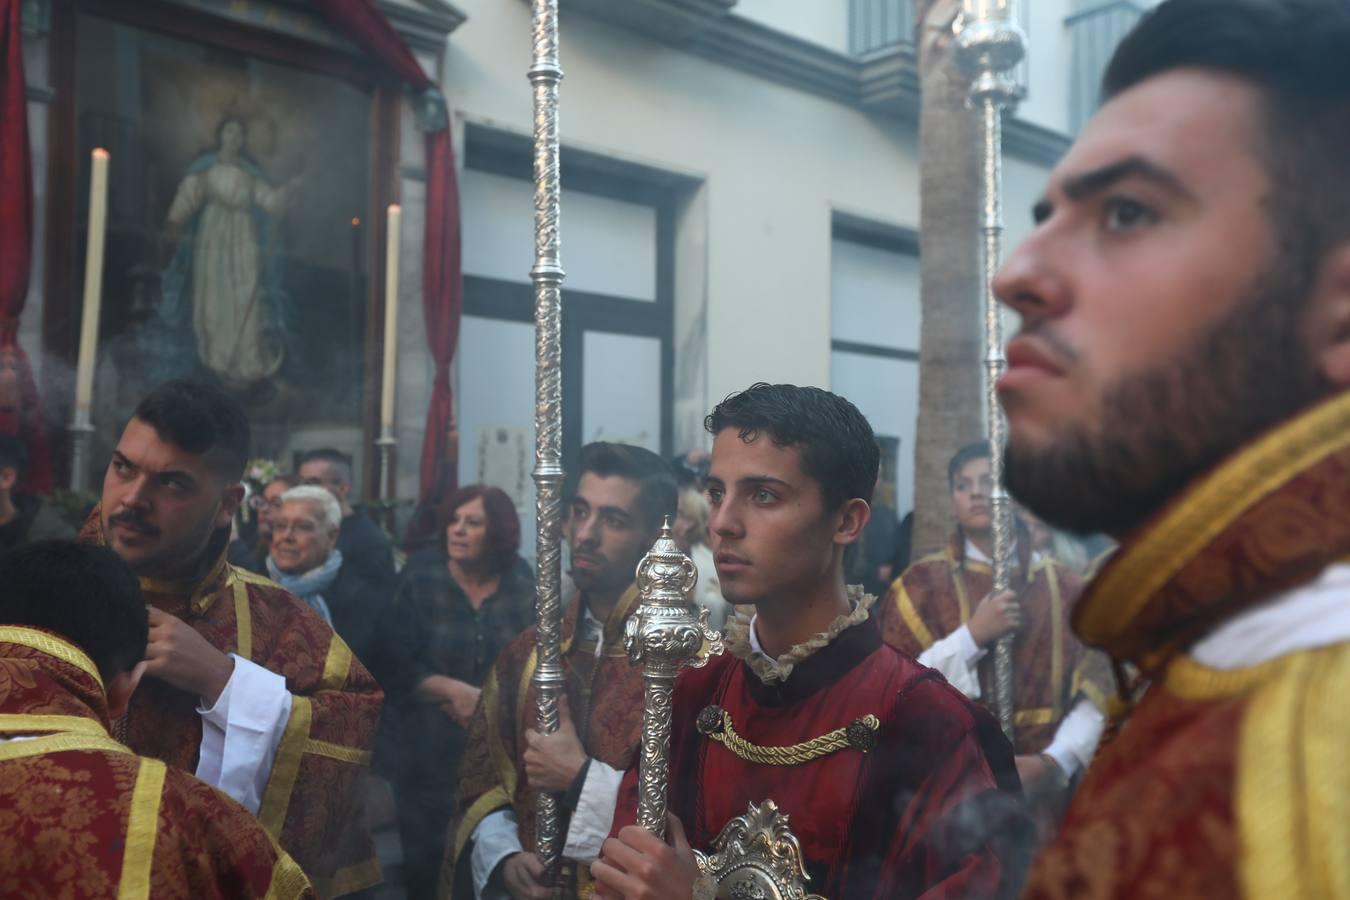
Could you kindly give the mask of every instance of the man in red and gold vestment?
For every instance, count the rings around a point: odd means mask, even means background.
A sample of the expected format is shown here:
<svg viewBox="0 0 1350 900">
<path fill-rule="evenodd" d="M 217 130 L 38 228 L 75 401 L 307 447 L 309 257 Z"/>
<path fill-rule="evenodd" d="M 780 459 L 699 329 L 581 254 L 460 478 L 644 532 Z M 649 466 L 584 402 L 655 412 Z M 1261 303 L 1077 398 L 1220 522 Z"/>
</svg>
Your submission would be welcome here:
<svg viewBox="0 0 1350 900">
<path fill-rule="evenodd" d="M 1082 587 L 1079 579 L 1066 565 L 1034 554 L 1025 535 L 1017 543 L 1013 591 L 993 597 L 990 451 L 987 443 L 975 443 L 956 452 L 948 464 L 949 485 L 957 527 L 945 550 L 919 559 L 895 581 L 877 614 L 884 641 L 897 649 L 942 672 L 951 684 L 994 711 L 993 644 L 1003 635 L 1015 630 L 1013 649 L 1014 695 L 1014 746 L 1019 773 L 1044 830 L 1053 827 L 1069 780 L 1090 762 L 1104 725 L 1110 686 L 1109 673 L 1096 654 L 1089 655 L 1070 630 L 1069 615 Z"/>
<path fill-rule="evenodd" d="M 1074 627 L 1085 641 L 1138 668 L 1150 685 L 1115 736 L 1105 741 L 1066 813 L 1061 832 L 1035 864 L 1026 893 L 1032 898 L 1326 898 L 1350 892 L 1350 719 L 1339 710 L 1350 689 L 1350 337 L 1350 58 L 1350 7 L 1342 0 L 1165 0 L 1123 41 L 1105 75 L 1103 106 L 1053 173 L 1032 233 L 1008 259 L 995 282 L 996 293 L 1023 318 L 998 389 L 1010 425 L 1006 477 L 1012 494 L 1055 527 L 1117 536 L 1122 545 L 1092 582 L 1074 612 Z"/>
<path fill-rule="evenodd" d="M 185 379 L 160 386 L 141 402 L 122 434 L 105 475 L 102 500 L 81 532 L 85 542 L 105 544 L 118 553 L 138 576 L 151 609 L 145 680 L 114 728 L 133 750 L 193 773 L 243 804 L 300 864 L 324 896 L 339 896 L 380 882 L 371 837 L 352 813 L 354 783 L 368 765 L 383 694 L 360 662 L 314 611 L 273 583 L 226 563 L 231 519 L 243 497 L 240 482 L 249 450 L 249 425 L 239 404 L 218 388 Z"/>
<path fill-rule="evenodd" d="M 108 734 L 111 721 L 122 713 L 142 674 L 148 629 L 146 606 L 134 576 L 115 554 L 103 548 L 44 540 L 0 556 L 0 756 L 0 894 L 7 897 L 176 898 L 183 900 L 315 897 L 303 872 L 271 839 L 254 817 L 231 799 L 179 769 L 134 754 Z"/>
<path fill-rule="evenodd" d="M 637 768 L 626 774 L 612 837 L 593 868 L 599 895 L 630 898 L 710 896 L 711 885 L 701 884 L 689 845 L 706 851 L 731 819 L 745 814 L 749 804 L 773 800 L 786 815 L 802 849 L 811 891 L 835 900 L 881 897 L 988 897 L 1005 895 L 1019 883 L 1027 828 L 1010 745 L 991 716 L 929 669 L 885 645 L 868 612 L 874 598 L 844 584 L 843 554 L 865 529 L 880 456 L 870 425 L 850 402 L 817 388 L 759 384 L 722 402 L 706 421 L 714 440 L 707 490 L 712 512 L 709 527 L 719 577 L 727 600 L 755 605 L 755 618 L 729 626 L 728 653 L 680 674 L 673 697 L 669 798 L 671 845 L 636 826 Z"/>
<path fill-rule="evenodd" d="M 449 829 L 441 894 L 461 900 L 476 898 L 544 898 L 551 895 L 534 848 L 536 793 L 541 790 L 559 793 L 563 827 L 561 891 L 567 897 L 590 892 L 589 866 L 610 830 L 622 773 L 634 760 L 640 737 L 643 690 L 641 671 L 628 663 L 623 640 L 624 625 L 639 600 L 633 580 L 637 565 L 658 536 L 663 519 L 675 512 L 677 493 L 673 472 L 660 457 L 642 448 L 599 442 L 582 447 L 577 484 L 566 524 L 575 593 L 565 611 L 562 662 L 566 680 L 564 713 L 559 731 L 543 736 L 534 730 L 536 697 L 531 681 L 536 663 L 535 628 L 527 630 L 503 650 L 486 682 L 472 721 L 460 776 L 459 807 Z"/>
</svg>

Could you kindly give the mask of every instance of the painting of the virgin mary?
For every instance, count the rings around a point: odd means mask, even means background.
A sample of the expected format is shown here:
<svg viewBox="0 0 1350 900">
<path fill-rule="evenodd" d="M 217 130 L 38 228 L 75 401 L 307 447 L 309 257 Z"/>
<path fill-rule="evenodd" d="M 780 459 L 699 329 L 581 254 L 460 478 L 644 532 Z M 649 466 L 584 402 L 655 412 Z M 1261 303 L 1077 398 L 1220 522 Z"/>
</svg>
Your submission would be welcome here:
<svg viewBox="0 0 1350 900">
<path fill-rule="evenodd" d="M 286 359 L 290 313 L 283 277 L 282 220 L 299 184 L 294 179 L 280 187 L 271 185 L 262 170 L 246 155 L 247 130 L 243 120 L 227 116 L 216 129 L 217 148 L 194 159 L 180 183 L 167 213 L 166 238 L 177 246 L 163 277 L 159 314 L 173 333 L 191 337 L 199 364 L 216 374 L 227 385 L 245 389 L 276 376 Z"/>
</svg>

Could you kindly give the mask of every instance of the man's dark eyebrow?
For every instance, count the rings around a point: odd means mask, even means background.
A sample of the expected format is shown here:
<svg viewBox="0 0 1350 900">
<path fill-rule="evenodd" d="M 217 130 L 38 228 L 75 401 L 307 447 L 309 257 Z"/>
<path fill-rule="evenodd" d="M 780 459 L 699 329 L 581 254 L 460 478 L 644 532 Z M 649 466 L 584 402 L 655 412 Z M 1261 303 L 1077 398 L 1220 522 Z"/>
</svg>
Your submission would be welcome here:
<svg viewBox="0 0 1350 900">
<path fill-rule="evenodd" d="M 166 470 L 152 473 L 157 480 L 164 481 L 177 478 L 195 484 L 197 479 L 189 472 L 185 470 Z M 126 457 L 120 450 L 113 449 L 113 459 L 133 469 L 143 470 L 143 468 Z"/>
<path fill-rule="evenodd" d="M 755 476 L 749 476 L 739 479 L 738 483 L 743 486 L 749 486 L 772 485 L 791 489 L 793 487 L 790 483 L 782 479 L 773 476 L 765 475 L 757 475 Z"/>
<path fill-rule="evenodd" d="M 627 519 L 632 518 L 631 514 L 624 508 L 615 506 L 602 506 L 596 511 L 603 515 L 617 515 Z"/>
<path fill-rule="evenodd" d="M 1150 182 L 1186 199 L 1194 199 L 1194 195 L 1178 176 L 1168 169 L 1141 156 L 1132 156 L 1081 174 L 1068 177 L 1063 182 L 1062 190 L 1070 199 L 1079 200 L 1089 195 L 1099 193 L 1126 178 L 1139 178 Z"/>
<path fill-rule="evenodd" d="M 1078 175 L 1065 177 L 1061 190 L 1069 199 L 1077 201 L 1106 190 L 1125 178 L 1141 178 L 1187 200 L 1194 200 L 1195 196 L 1175 173 L 1141 156 L 1132 156 Z M 1032 220 L 1037 224 L 1047 220 L 1053 211 L 1054 203 L 1047 197 L 1042 197 L 1032 206 Z"/>
</svg>

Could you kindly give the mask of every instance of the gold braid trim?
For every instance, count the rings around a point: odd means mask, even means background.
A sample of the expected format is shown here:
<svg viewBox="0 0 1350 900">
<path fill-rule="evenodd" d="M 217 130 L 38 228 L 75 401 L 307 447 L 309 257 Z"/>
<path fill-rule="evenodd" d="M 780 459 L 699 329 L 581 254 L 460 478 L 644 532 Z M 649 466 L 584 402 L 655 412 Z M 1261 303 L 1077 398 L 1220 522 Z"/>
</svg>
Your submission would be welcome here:
<svg viewBox="0 0 1350 900">
<path fill-rule="evenodd" d="M 706 708 L 700 716 L 699 729 L 708 737 L 723 744 L 729 750 L 742 759 L 757 765 L 789 766 L 801 765 L 843 750 L 857 749 L 866 754 L 875 746 L 880 724 L 877 716 L 868 714 L 850 724 L 813 739 L 790 746 L 761 746 L 747 741 L 736 732 L 729 713 L 715 706 Z M 720 712 L 720 720 L 708 720 Z"/>
</svg>

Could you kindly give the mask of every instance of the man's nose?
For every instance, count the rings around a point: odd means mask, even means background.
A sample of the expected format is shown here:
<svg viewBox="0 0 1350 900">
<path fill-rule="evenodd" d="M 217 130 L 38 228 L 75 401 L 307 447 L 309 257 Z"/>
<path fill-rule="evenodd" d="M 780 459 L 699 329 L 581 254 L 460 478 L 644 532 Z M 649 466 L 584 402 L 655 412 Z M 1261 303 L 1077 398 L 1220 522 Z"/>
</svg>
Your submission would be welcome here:
<svg viewBox="0 0 1350 900">
<path fill-rule="evenodd" d="M 1025 240 L 1011 253 L 1000 267 L 992 283 L 993 290 L 998 301 L 1009 307 L 1021 316 L 1025 322 L 1057 316 L 1067 308 L 1070 295 L 1064 275 L 1054 261 L 1056 257 L 1051 246 L 1052 236 L 1037 231 Z"/>
<path fill-rule="evenodd" d="M 710 532 L 722 537 L 736 537 L 742 533 L 742 525 L 739 515 L 735 512 L 734 505 L 724 502 L 711 511 L 708 527 Z"/>
<path fill-rule="evenodd" d="M 146 509 L 149 505 L 149 480 L 146 476 L 142 475 L 129 485 L 119 500 L 122 507 L 132 509 Z"/>
</svg>

